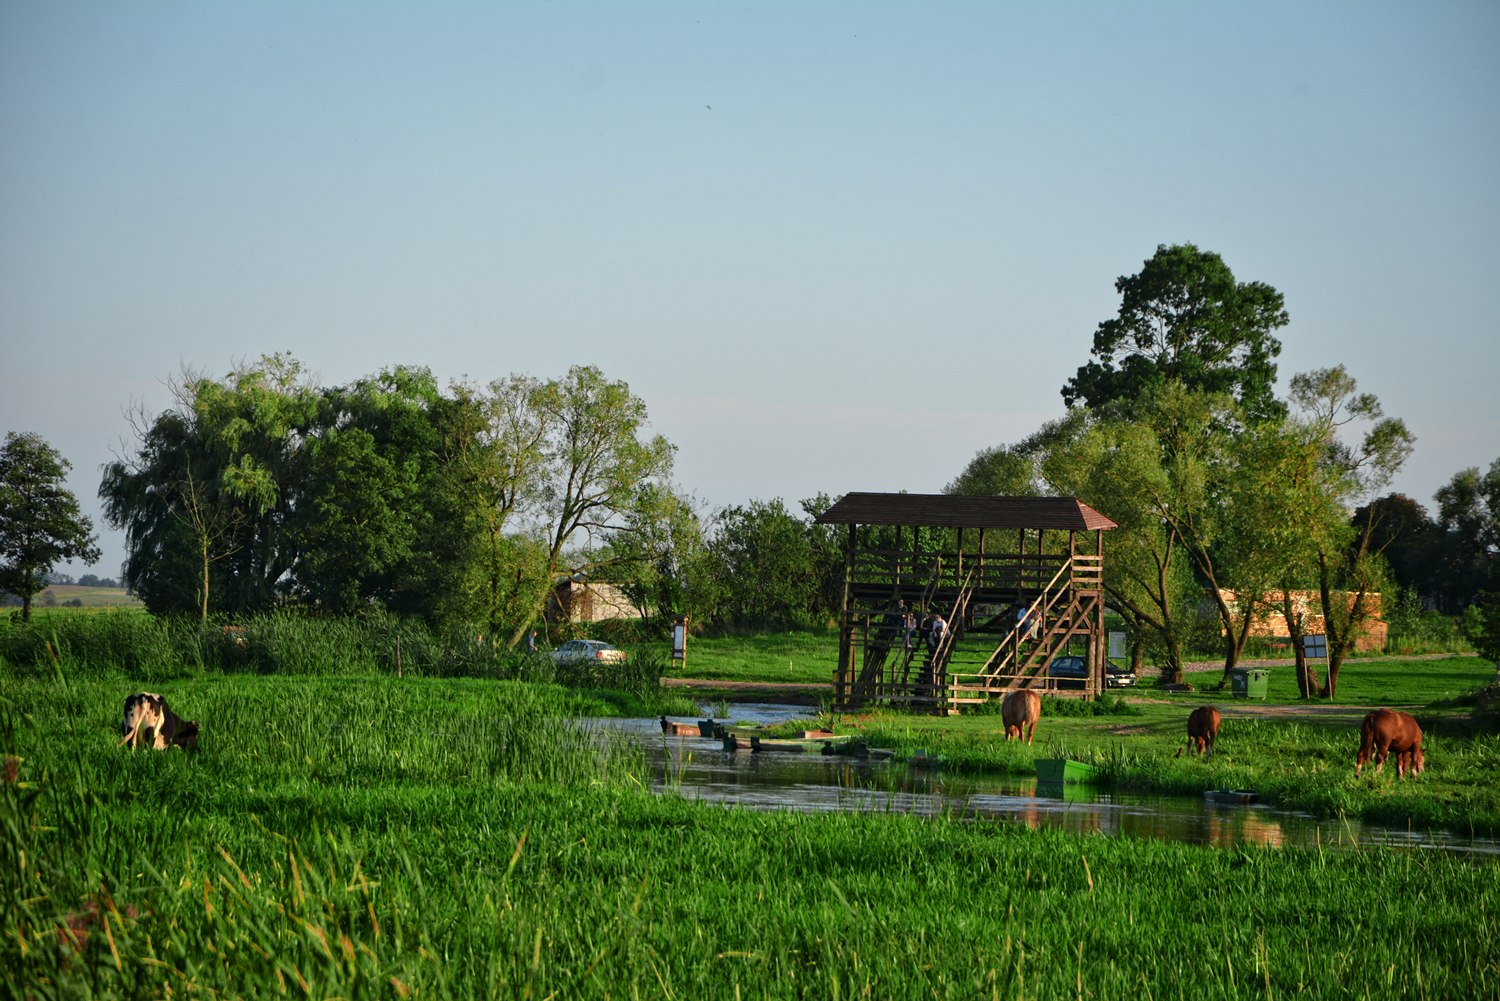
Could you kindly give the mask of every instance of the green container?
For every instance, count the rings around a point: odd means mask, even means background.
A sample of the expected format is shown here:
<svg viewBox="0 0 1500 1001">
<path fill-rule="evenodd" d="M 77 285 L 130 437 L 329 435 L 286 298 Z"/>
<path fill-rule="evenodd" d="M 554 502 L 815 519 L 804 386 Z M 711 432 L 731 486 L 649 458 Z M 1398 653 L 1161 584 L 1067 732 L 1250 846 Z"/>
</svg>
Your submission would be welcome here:
<svg viewBox="0 0 1500 1001">
<path fill-rule="evenodd" d="M 1097 769 L 1091 765 L 1067 759 L 1037 759 L 1035 762 L 1039 784 L 1044 785 L 1071 783 L 1090 783 L 1098 778 Z"/>
<path fill-rule="evenodd" d="M 1262 668 L 1236 668 L 1231 670 L 1231 693 L 1235 697 L 1267 699 L 1270 670 Z"/>
</svg>

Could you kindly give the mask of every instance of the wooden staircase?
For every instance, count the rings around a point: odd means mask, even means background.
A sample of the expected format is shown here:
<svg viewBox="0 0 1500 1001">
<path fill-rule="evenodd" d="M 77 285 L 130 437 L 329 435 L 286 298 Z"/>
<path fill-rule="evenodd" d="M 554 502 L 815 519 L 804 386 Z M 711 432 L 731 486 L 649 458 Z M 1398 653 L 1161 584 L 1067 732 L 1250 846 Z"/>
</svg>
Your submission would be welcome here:
<svg viewBox="0 0 1500 1001">
<path fill-rule="evenodd" d="M 944 711 L 953 712 L 967 705 L 978 705 L 1016 689 L 1025 688 L 1053 689 L 1053 683 L 1045 671 L 1052 659 L 1068 650 L 1070 642 L 1077 636 L 1088 636 L 1102 598 L 1098 592 L 1076 590 L 1067 583 L 1068 568 L 1064 566 L 1031 602 L 1026 611 L 1026 617 L 1011 628 L 992 651 L 986 653 L 981 649 L 966 657 L 951 656 L 944 661 Z M 1033 630 L 1031 623 L 1045 624 L 1044 628 Z"/>
</svg>

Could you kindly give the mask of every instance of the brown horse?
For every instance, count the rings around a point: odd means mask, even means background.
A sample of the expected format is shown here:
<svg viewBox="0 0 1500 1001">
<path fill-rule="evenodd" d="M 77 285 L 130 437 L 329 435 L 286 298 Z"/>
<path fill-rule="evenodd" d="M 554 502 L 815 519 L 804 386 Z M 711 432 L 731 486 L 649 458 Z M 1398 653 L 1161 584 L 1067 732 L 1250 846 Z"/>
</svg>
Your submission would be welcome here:
<svg viewBox="0 0 1500 1001">
<path fill-rule="evenodd" d="M 1005 726 L 1007 742 L 1013 737 L 1017 739 L 1024 739 L 1027 744 L 1031 744 L 1036 726 L 1041 714 L 1041 697 L 1034 691 L 1027 689 L 1018 689 L 1005 694 L 1002 704 L 1002 716 Z"/>
<path fill-rule="evenodd" d="M 1193 710 L 1187 721 L 1187 750 L 1211 758 L 1221 719 L 1219 711 L 1211 706 L 1203 706 Z M 1180 748 L 1176 756 L 1181 757 L 1184 749 Z"/>
<path fill-rule="evenodd" d="M 1374 758 L 1376 762 L 1376 775 L 1380 774 L 1387 754 L 1393 751 L 1397 754 L 1398 777 L 1420 773 L 1424 770 L 1425 764 L 1422 746 L 1422 732 L 1414 717 L 1404 712 L 1381 708 L 1367 714 L 1361 724 L 1361 744 L 1356 760 L 1356 775 L 1360 774 L 1364 763 Z"/>
</svg>

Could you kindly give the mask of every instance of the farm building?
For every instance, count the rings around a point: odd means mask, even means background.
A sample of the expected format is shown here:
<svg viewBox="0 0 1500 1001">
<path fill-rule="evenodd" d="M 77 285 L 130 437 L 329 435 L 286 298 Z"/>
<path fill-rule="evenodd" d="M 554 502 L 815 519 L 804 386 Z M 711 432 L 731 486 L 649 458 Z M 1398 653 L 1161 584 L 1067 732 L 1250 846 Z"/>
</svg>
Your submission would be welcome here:
<svg viewBox="0 0 1500 1001">
<path fill-rule="evenodd" d="M 833 703 L 844 709 L 884 703 L 949 713 L 1017 688 L 1053 688 L 1047 669 L 1052 658 L 1065 653 L 1082 654 L 1088 669 L 1083 691 L 1090 698 L 1104 688 L 1103 534 L 1116 524 L 1076 498 L 849 493 L 820 515 L 816 522 L 845 526 L 845 562 L 839 660 L 833 679 Z M 921 625 L 930 614 L 940 615 L 949 627 L 934 650 L 922 641 Z M 910 620 L 916 619 L 918 635 L 911 635 Z"/>
<path fill-rule="evenodd" d="M 557 581 L 549 598 L 546 613 L 547 621 L 586 623 L 639 616 L 639 612 L 621 590 L 612 584 L 586 581 L 580 573 Z"/>
<path fill-rule="evenodd" d="M 1380 593 L 1369 593 L 1363 597 L 1365 619 L 1356 626 L 1354 648 L 1357 652 L 1377 652 L 1385 649 L 1389 625 L 1381 619 L 1382 607 Z M 1262 596 L 1248 635 L 1255 637 L 1286 640 L 1291 634 L 1281 608 L 1282 594 L 1278 592 Z M 1319 592 L 1309 590 L 1290 592 L 1294 615 L 1302 624 L 1301 632 L 1307 636 L 1327 633 Z M 1221 595 L 1230 608 L 1239 611 L 1239 596 L 1235 591 L 1221 590 Z M 1353 594 L 1346 594 L 1346 609 L 1352 606 Z"/>
</svg>

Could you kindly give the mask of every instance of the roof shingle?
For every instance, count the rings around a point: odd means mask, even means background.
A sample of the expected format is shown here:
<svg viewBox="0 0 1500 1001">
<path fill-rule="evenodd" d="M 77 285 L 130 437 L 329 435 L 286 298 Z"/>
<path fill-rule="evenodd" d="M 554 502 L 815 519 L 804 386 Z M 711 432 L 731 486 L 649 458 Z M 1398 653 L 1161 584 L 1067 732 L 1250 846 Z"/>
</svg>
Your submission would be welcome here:
<svg viewBox="0 0 1500 1001">
<path fill-rule="evenodd" d="M 1046 497 L 855 492 L 847 494 L 815 519 L 817 523 L 830 524 L 903 525 L 961 528 L 1010 529 L 1103 530 L 1117 527 L 1113 521 L 1074 497 Z"/>
</svg>

